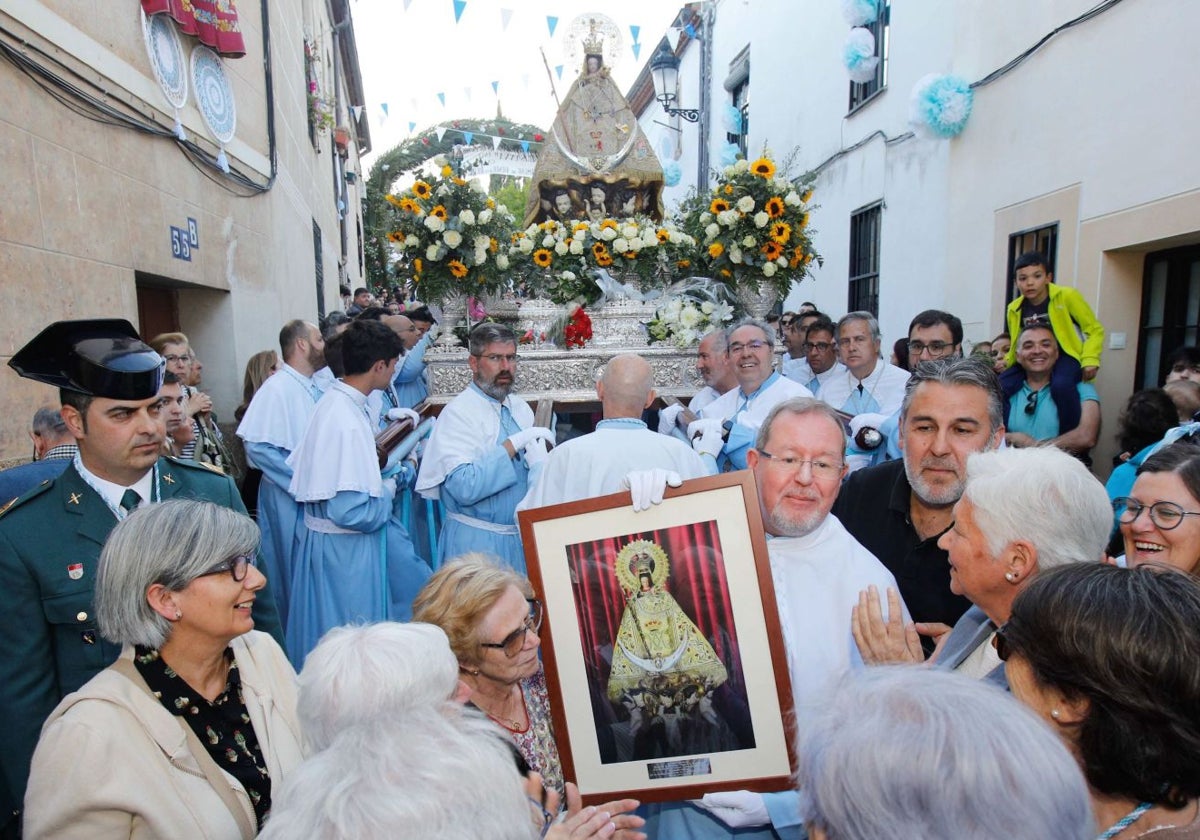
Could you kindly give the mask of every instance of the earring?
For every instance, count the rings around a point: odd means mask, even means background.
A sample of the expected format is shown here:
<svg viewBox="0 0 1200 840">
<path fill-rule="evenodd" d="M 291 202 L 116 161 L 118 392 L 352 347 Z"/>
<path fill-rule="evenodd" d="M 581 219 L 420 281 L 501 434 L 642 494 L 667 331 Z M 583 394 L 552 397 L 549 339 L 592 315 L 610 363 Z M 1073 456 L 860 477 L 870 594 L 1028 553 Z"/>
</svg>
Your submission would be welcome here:
<svg viewBox="0 0 1200 840">
<path fill-rule="evenodd" d="M 179 621 L 182 617 L 181 611 L 177 610 L 175 614 L 175 620 Z"/>
<path fill-rule="evenodd" d="M 1051 710 L 1051 717 L 1056 720 L 1060 719 L 1061 712 L 1056 708 Z"/>
<path fill-rule="evenodd" d="M 1013 572 L 1009 572 L 1005 574 L 1005 578 L 1008 582 L 1012 583 L 1016 580 L 1016 576 Z"/>
</svg>

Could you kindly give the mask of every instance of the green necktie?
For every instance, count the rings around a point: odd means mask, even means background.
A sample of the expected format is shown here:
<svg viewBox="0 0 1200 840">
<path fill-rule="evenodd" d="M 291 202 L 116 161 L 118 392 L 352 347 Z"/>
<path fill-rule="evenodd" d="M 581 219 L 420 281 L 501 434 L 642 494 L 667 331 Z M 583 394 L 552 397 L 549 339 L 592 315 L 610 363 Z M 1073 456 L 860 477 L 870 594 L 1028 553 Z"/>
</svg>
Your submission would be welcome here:
<svg viewBox="0 0 1200 840">
<path fill-rule="evenodd" d="M 140 504 L 142 500 L 139 494 L 134 489 L 126 489 L 120 500 L 120 507 L 128 512 L 132 512 Z"/>
</svg>

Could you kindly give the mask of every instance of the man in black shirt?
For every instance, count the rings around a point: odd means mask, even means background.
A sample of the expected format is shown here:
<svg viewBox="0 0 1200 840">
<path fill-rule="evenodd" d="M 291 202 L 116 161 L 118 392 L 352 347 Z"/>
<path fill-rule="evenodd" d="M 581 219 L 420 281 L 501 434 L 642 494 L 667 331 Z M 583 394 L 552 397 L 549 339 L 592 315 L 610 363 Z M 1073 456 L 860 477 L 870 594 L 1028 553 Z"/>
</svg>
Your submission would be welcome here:
<svg viewBox="0 0 1200 840">
<path fill-rule="evenodd" d="M 947 553 L 936 545 L 939 537 L 953 524 L 952 509 L 964 490 L 967 459 L 972 453 L 994 449 L 1004 437 L 1003 400 L 996 375 L 989 364 L 977 358 L 949 358 L 920 364 L 908 382 L 900 416 L 900 442 L 904 458 L 852 473 L 842 488 L 832 511 L 848 530 L 895 575 L 904 601 L 917 625 L 941 623 L 951 627 L 971 603 L 966 599 L 951 592 Z"/>
</svg>

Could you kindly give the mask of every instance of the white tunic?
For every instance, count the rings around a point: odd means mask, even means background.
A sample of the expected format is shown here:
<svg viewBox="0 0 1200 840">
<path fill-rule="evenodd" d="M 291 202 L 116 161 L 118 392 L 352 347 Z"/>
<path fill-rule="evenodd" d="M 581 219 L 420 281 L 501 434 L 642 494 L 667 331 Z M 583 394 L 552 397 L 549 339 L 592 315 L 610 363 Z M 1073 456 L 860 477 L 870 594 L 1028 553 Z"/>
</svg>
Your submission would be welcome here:
<svg viewBox="0 0 1200 840">
<path fill-rule="evenodd" d="M 311 377 L 306 377 L 285 363 L 276 374 L 267 378 L 252 399 L 235 434 L 247 443 L 266 443 L 290 453 L 296 449 L 302 439 L 321 392 L 325 389 Z"/>
<path fill-rule="evenodd" d="M 844 377 L 847 370 L 840 362 L 836 362 L 824 372 L 817 374 L 813 373 L 807 359 L 800 359 L 783 363 L 783 375 L 808 387 L 814 395 L 820 397 L 822 386 L 828 381 L 839 376 Z"/>
<path fill-rule="evenodd" d="M 705 418 L 717 417 L 723 421 L 730 420 L 754 430 L 758 429 L 772 408 L 779 403 L 795 397 L 813 397 L 812 393 L 804 386 L 780 375 L 774 374 L 775 380 L 748 398 L 743 395 L 740 388 L 735 388 L 727 392 L 704 408 L 700 413 Z"/>
<path fill-rule="evenodd" d="M 878 359 L 875 368 L 866 378 L 859 380 L 845 367 L 841 374 L 822 381 L 818 397 L 834 408 L 852 415 L 867 413 L 892 414 L 899 410 L 904 397 L 905 387 L 910 375 L 907 371 L 887 363 L 882 359 Z"/>
<path fill-rule="evenodd" d="M 565 442 L 550 452 L 537 480 L 516 508 L 521 510 L 589 498 L 621 491 L 624 477 L 631 471 L 660 468 L 677 472 L 685 480 L 707 475 L 703 459 L 689 446 L 676 438 L 649 431 L 641 420 L 624 418 L 601 421 L 594 432 Z"/>
<path fill-rule="evenodd" d="M 695 394 L 687 405 L 688 409 L 694 413 L 698 413 L 721 396 L 720 392 L 710 386 L 706 386 Z"/>
</svg>

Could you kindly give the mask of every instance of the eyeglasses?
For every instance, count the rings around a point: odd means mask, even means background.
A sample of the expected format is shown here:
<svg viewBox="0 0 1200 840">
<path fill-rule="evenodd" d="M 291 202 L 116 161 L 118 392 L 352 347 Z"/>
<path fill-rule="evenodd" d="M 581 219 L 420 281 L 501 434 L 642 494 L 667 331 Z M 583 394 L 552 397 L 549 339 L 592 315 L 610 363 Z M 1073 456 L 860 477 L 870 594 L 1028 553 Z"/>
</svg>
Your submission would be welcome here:
<svg viewBox="0 0 1200 840">
<path fill-rule="evenodd" d="M 168 354 L 163 357 L 167 363 L 171 363 L 182 362 L 186 363 L 192 361 L 194 357 L 189 354 L 176 355 L 174 354 Z"/>
<path fill-rule="evenodd" d="M 1119 522 L 1126 524 L 1132 524 L 1138 518 L 1143 510 L 1147 510 L 1152 523 L 1163 531 L 1176 529 L 1188 515 L 1200 515 L 1200 512 L 1189 512 L 1173 502 L 1165 501 L 1159 501 L 1149 505 L 1145 505 L 1130 497 L 1120 497 L 1113 500 L 1113 507 Z"/>
<path fill-rule="evenodd" d="M 802 344 L 802 350 L 806 353 L 814 350 L 823 353 L 827 352 L 835 346 L 832 342 L 806 342 Z"/>
<path fill-rule="evenodd" d="M 728 346 L 729 353 L 739 353 L 746 349 L 753 351 L 757 351 L 765 347 L 769 346 L 767 342 L 762 340 L 754 340 L 744 343 L 733 343 Z"/>
<path fill-rule="evenodd" d="M 768 464 L 778 471 L 794 475 L 798 474 L 804 465 L 809 465 L 813 477 L 828 480 L 841 479 L 844 464 L 823 459 L 804 459 L 776 456 L 764 450 L 758 450 L 758 454 L 767 459 Z"/>
<path fill-rule="evenodd" d="M 928 350 L 931 355 L 935 357 L 939 357 L 953 348 L 953 344 L 949 342 L 939 341 L 934 341 L 927 343 L 913 340 L 908 342 L 908 347 L 910 354 L 917 356 Z"/>
<path fill-rule="evenodd" d="M 254 552 L 236 556 L 220 562 L 201 574 L 201 577 L 225 573 L 229 573 L 234 581 L 241 582 L 246 578 L 249 566 L 257 566 L 257 556 Z"/>
<path fill-rule="evenodd" d="M 484 360 L 492 364 L 497 364 L 505 362 L 511 365 L 516 363 L 519 359 L 519 354 L 476 354 L 476 357 Z"/>
<path fill-rule="evenodd" d="M 523 623 L 521 627 L 511 633 L 498 643 L 481 642 L 480 646 L 486 648 L 493 648 L 502 650 L 507 658 L 515 658 L 524 646 L 526 635 L 530 632 L 537 633 L 540 629 L 544 616 L 543 606 L 538 599 L 526 599 L 529 605 L 529 614 Z"/>
<path fill-rule="evenodd" d="M 1024 407 L 1024 413 L 1031 416 L 1035 414 L 1037 409 L 1037 402 L 1040 390 L 1028 393 L 1026 405 Z"/>
</svg>

